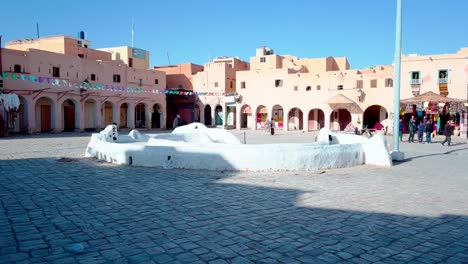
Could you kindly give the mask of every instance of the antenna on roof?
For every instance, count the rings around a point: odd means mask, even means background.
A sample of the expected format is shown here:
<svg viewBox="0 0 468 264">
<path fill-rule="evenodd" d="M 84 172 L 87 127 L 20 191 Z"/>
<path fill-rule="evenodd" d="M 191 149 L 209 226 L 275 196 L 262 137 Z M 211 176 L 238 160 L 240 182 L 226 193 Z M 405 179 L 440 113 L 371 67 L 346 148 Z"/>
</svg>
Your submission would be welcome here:
<svg viewBox="0 0 468 264">
<path fill-rule="evenodd" d="M 40 37 L 39 32 L 39 25 L 37 21 L 36 25 L 37 37 L 38 39 Z"/>
<path fill-rule="evenodd" d="M 166 52 L 168 61 L 168 65 L 171 65 L 169 54 L 170 53 Z"/>
</svg>

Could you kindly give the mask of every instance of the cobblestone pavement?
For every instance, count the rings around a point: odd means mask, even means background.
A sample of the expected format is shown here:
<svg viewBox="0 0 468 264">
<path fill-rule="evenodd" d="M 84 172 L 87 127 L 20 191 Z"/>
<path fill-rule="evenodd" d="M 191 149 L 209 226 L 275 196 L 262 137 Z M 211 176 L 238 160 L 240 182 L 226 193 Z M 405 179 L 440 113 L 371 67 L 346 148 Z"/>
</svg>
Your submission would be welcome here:
<svg viewBox="0 0 468 264">
<path fill-rule="evenodd" d="M 468 263 L 468 143 L 464 140 L 456 140 L 456 146 L 446 147 L 436 143 L 430 145 L 401 143 L 401 150 L 405 152 L 407 159 L 391 168 L 365 166 L 343 169 L 317 171 L 256 173 L 216 172 L 119 166 L 82 158 L 90 134 L 71 134 L 0 138 L 0 263 L 276 263 Z M 284 142 L 303 142 L 314 139 L 311 133 L 284 133 L 271 137 L 258 132 L 247 131 L 248 143 Z M 244 132 L 235 132 L 240 138 Z"/>
</svg>

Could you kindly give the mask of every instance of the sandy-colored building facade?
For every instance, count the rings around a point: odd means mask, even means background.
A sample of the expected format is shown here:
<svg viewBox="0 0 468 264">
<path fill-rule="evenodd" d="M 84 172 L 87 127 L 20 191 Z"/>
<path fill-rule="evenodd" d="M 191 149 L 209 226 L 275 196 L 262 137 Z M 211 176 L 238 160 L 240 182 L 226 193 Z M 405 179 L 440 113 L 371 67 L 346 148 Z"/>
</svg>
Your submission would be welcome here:
<svg viewBox="0 0 468 264">
<path fill-rule="evenodd" d="M 166 108 L 165 95 L 153 91 L 164 90 L 166 81 L 164 72 L 136 67 L 129 67 L 121 60 L 112 60 L 112 53 L 91 49 L 89 40 L 80 39 L 64 36 L 57 36 L 30 40 L 19 40 L 6 43 L 6 48 L 2 49 L 2 56 L 4 87 L 4 93 L 14 93 L 19 95 L 21 103 L 14 126 L 13 132 L 24 132 L 28 133 L 45 132 L 99 130 L 110 124 L 115 123 L 121 128 L 165 128 L 165 116 Z"/>
</svg>

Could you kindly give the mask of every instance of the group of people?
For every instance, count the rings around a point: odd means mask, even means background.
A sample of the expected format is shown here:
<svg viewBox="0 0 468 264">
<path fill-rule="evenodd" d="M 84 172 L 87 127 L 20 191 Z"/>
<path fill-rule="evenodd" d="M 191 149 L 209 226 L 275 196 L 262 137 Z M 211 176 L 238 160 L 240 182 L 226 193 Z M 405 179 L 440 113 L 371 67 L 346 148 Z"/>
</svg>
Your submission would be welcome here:
<svg viewBox="0 0 468 264">
<path fill-rule="evenodd" d="M 265 123 L 265 126 L 266 132 L 272 135 L 276 134 L 274 130 L 275 126 L 274 118 L 271 118 L 271 121 L 267 119 Z"/>
<path fill-rule="evenodd" d="M 412 116 L 409 122 L 408 127 L 409 132 L 408 143 L 414 143 L 414 139 L 416 132 L 418 135 L 418 142 L 422 144 L 424 134 L 426 134 L 426 139 L 425 144 L 431 144 L 434 131 L 434 123 L 430 117 L 426 118 L 426 117 L 417 124 L 414 116 Z M 451 141 L 451 136 L 453 132 L 452 126 L 452 122 L 450 119 L 446 124 L 443 133 L 446 138 L 441 144 L 443 145 L 447 142 L 450 147 Z M 403 128 L 404 126 L 403 119 L 400 119 L 400 126 L 399 133 L 400 141 L 403 141 Z"/>
</svg>

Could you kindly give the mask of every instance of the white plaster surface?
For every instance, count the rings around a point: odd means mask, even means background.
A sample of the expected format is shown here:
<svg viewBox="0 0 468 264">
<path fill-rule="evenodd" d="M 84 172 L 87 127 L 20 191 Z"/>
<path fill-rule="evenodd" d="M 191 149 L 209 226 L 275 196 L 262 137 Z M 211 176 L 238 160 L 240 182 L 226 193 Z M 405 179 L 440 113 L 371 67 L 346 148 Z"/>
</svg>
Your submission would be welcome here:
<svg viewBox="0 0 468 264">
<path fill-rule="evenodd" d="M 263 171 L 298 170 L 313 170 L 349 167 L 364 164 L 367 155 L 373 155 L 375 146 L 386 148 L 376 153 L 380 155 L 384 152 L 388 153 L 385 143 L 379 144 L 371 142 L 366 138 L 352 135 L 331 134 L 335 141 L 346 142 L 342 144 L 328 144 L 328 133 L 332 132 L 325 130 L 319 134 L 319 142 L 305 143 L 253 144 L 241 144 L 238 138 L 228 131 L 223 129 L 206 128 L 203 124 L 194 123 L 189 125 L 176 128 L 172 133 L 160 134 L 142 134 L 135 130 L 131 131 L 128 136 L 121 135 L 116 143 L 102 141 L 97 134 L 93 134 L 86 150 L 85 156 L 96 158 L 119 164 L 153 167 L 218 170 Z M 378 158 L 368 160 L 369 164 L 381 165 L 382 161 Z M 323 143 L 323 138 L 327 138 L 327 143 Z"/>
</svg>

